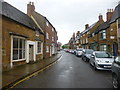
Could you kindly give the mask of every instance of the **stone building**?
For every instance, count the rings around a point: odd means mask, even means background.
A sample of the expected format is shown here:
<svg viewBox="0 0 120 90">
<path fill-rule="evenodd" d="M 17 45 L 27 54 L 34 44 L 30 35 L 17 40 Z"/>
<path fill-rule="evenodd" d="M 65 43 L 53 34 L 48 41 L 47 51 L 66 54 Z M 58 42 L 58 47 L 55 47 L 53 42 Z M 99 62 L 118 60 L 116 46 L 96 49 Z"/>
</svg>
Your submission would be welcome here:
<svg viewBox="0 0 120 90">
<path fill-rule="evenodd" d="M 41 37 L 39 36 L 43 35 L 43 32 L 41 30 L 28 15 L 22 12 L 6 2 L 2 2 L 2 11 L 0 11 L 0 15 L 2 15 L 2 17 L 0 17 L 0 21 L 2 21 L 2 63 L 3 71 L 6 70 L 8 70 L 15 66 L 32 62 L 35 62 L 43 58 L 41 54 L 43 51 L 42 47 L 44 47 L 39 43 L 37 42 L 41 41 Z"/>
</svg>

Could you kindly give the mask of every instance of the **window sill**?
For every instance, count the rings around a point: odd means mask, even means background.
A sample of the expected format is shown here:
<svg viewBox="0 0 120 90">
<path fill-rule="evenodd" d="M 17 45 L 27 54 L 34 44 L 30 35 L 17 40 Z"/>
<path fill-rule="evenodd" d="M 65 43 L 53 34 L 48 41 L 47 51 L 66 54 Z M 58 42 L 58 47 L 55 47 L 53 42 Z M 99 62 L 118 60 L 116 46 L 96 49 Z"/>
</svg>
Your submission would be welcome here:
<svg viewBox="0 0 120 90">
<path fill-rule="evenodd" d="M 22 61 L 26 61 L 26 59 L 20 59 L 18 60 L 12 60 L 12 62 L 17 62 Z"/>
<path fill-rule="evenodd" d="M 40 54 L 44 54 L 42 53 L 36 53 L 37 55 Z"/>
</svg>

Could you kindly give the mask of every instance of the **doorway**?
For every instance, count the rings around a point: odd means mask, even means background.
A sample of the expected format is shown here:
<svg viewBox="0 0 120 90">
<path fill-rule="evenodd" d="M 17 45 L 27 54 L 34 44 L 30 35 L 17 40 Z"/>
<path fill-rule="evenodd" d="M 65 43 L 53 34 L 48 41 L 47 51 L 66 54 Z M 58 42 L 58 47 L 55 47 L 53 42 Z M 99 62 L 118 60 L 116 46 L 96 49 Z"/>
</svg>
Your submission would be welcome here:
<svg viewBox="0 0 120 90">
<path fill-rule="evenodd" d="M 33 62 L 34 60 L 34 51 L 33 47 L 34 49 L 33 45 L 29 45 L 29 58 L 30 62 Z"/>
</svg>

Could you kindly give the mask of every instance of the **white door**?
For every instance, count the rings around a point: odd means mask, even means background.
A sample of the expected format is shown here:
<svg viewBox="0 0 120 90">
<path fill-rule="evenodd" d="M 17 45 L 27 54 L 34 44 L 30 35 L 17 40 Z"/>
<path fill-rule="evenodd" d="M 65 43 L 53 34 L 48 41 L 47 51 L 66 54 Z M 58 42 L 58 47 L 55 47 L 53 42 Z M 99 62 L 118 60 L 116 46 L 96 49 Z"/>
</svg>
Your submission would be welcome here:
<svg viewBox="0 0 120 90">
<path fill-rule="evenodd" d="M 29 61 L 34 61 L 34 50 L 33 47 L 34 49 L 33 45 L 29 45 Z"/>
<path fill-rule="evenodd" d="M 31 61 L 36 61 L 36 43 L 33 41 L 27 41 L 26 56 L 26 62 L 29 63 Z"/>
</svg>

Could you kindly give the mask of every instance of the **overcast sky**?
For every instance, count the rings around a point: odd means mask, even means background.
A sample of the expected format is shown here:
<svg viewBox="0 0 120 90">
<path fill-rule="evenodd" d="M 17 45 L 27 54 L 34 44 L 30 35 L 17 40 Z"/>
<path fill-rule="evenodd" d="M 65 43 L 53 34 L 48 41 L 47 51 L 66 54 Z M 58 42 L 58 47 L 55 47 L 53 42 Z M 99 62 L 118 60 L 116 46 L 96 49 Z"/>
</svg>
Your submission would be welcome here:
<svg viewBox="0 0 120 90">
<path fill-rule="evenodd" d="M 99 14 L 102 14 L 104 18 L 105 21 L 106 19 L 106 15 L 107 9 L 114 9 L 117 5 L 119 0 L 3 0 L 9 3 L 20 10 L 25 13 L 27 12 L 27 5 L 30 1 L 35 3 L 35 11 L 36 11 L 43 15 L 47 17 L 50 22 L 51 22 L 58 32 L 58 41 L 64 44 L 68 43 L 69 40 L 74 32 L 76 33 L 78 31 L 82 32 L 84 30 L 85 26 L 85 24 L 89 24 L 90 25 L 96 22 L 98 19 Z"/>
</svg>

